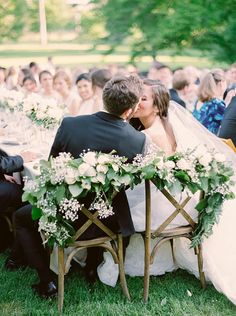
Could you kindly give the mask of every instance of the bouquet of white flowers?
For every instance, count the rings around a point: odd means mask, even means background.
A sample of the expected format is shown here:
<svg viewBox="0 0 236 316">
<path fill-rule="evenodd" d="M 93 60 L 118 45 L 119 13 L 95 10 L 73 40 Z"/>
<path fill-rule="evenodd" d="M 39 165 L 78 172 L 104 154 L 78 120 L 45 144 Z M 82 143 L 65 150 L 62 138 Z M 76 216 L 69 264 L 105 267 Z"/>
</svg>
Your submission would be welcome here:
<svg viewBox="0 0 236 316">
<path fill-rule="evenodd" d="M 48 129 L 48 128 L 52 128 L 59 124 L 60 120 L 62 119 L 63 113 L 62 109 L 59 107 L 56 100 L 52 98 L 44 98 L 37 94 L 33 93 L 26 97 L 23 101 L 23 111 L 32 121 L 38 125 Z"/>
<path fill-rule="evenodd" d="M 199 213 L 197 225 L 194 232 L 194 236 L 191 243 L 193 247 L 201 243 L 203 236 L 208 237 L 212 232 L 212 227 L 218 220 L 221 213 L 222 205 L 225 199 L 230 199 L 234 198 L 234 194 L 231 190 L 231 186 L 234 185 L 232 178 L 234 171 L 226 161 L 224 155 L 218 153 L 214 150 L 209 150 L 205 146 L 187 150 L 184 152 L 178 152 L 173 155 L 168 157 L 162 152 L 151 151 L 146 157 L 137 156 L 134 163 L 142 179 L 150 179 L 155 184 L 157 188 L 161 190 L 165 188 L 173 195 L 180 193 L 185 190 L 189 195 L 201 190 L 205 192 L 204 198 L 195 206 Z"/>
<path fill-rule="evenodd" d="M 24 96 L 22 92 L 13 90 L 9 90 L 5 88 L 1 88 L 0 91 L 0 107 L 5 109 L 9 109 L 12 113 L 15 110 L 21 110 Z"/>
<path fill-rule="evenodd" d="M 122 188 L 128 186 L 132 186 L 139 181 L 133 164 L 126 164 L 126 158 L 117 156 L 112 153 L 108 154 L 93 152 L 83 153 L 79 159 L 73 159 L 70 154 L 62 153 L 56 158 L 52 158 L 48 161 L 41 160 L 40 165 L 40 175 L 33 180 L 26 179 L 24 189 L 23 200 L 28 201 L 33 205 L 33 209 L 32 213 L 33 219 L 39 219 L 39 230 L 43 232 L 47 240 L 51 245 L 55 242 L 62 246 L 68 245 L 74 233 L 74 229 L 72 223 L 79 218 L 81 209 L 83 206 L 80 202 L 81 198 L 86 197 L 88 193 L 95 193 L 95 198 L 90 206 L 90 210 L 97 210 L 100 218 L 105 218 L 113 215 L 112 200 L 114 192 L 118 191 Z"/>
</svg>

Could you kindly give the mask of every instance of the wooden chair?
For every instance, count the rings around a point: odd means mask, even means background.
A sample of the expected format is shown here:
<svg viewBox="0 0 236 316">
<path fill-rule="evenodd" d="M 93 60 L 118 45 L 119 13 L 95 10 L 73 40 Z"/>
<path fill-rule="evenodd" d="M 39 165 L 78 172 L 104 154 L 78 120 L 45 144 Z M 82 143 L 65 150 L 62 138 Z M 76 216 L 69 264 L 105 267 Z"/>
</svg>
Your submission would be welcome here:
<svg viewBox="0 0 236 316">
<path fill-rule="evenodd" d="M 225 142 L 236 154 L 236 148 L 233 142 L 230 138 L 228 139 L 223 139 L 222 137 L 223 142 Z"/>
<path fill-rule="evenodd" d="M 121 286 L 124 294 L 130 301 L 130 297 L 126 281 L 125 273 L 124 269 L 123 250 L 123 239 L 121 234 L 112 232 L 108 227 L 104 225 L 98 217 L 98 210 L 93 214 L 87 209 L 84 206 L 81 211 L 88 219 L 77 231 L 73 238 L 73 242 L 68 247 L 75 247 L 70 253 L 65 263 L 64 260 L 64 248 L 58 246 L 58 309 L 60 314 L 63 308 L 64 294 L 64 275 L 68 272 L 72 258 L 80 249 L 92 247 L 100 247 L 104 248 L 111 253 L 114 261 L 119 267 L 119 273 Z M 81 236 L 93 223 L 100 228 L 104 233 L 105 237 L 95 238 L 93 239 L 80 241 L 79 239 Z"/>
<path fill-rule="evenodd" d="M 185 212 L 184 208 L 192 197 L 187 197 L 183 202 L 179 203 L 171 195 L 168 191 L 164 189 L 161 191 L 165 196 L 171 203 L 176 209 L 155 231 L 151 231 L 151 198 L 150 181 L 145 179 L 146 208 L 146 226 L 144 236 L 143 235 L 145 246 L 144 285 L 144 297 L 143 295 L 144 302 L 147 302 L 149 293 L 150 269 L 149 271 L 150 266 L 153 262 L 159 246 L 165 242 L 169 240 L 171 241 L 172 251 L 173 256 L 173 239 L 181 237 L 187 238 L 191 240 L 193 231 L 196 224 L 186 211 Z M 203 262 L 201 245 L 197 246 L 199 247 L 194 248 L 198 261 L 198 265 L 200 280 L 202 288 L 206 288 L 205 276 L 203 270 Z M 180 214 L 186 219 L 189 224 L 185 226 L 182 226 L 174 228 L 167 228 L 167 226 Z M 151 252 L 151 239 L 158 238 L 156 243 Z M 203 192 L 200 193 L 200 199 L 203 198 Z"/>
</svg>

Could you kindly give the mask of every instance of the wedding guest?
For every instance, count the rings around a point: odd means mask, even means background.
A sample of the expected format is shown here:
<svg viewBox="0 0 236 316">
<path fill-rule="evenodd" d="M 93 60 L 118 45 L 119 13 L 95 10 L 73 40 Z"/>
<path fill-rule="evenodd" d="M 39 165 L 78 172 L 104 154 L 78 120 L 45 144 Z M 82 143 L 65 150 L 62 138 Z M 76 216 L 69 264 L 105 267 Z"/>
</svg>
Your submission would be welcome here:
<svg viewBox="0 0 236 316">
<path fill-rule="evenodd" d="M 158 80 L 163 84 L 169 89 L 172 87 L 172 72 L 170 68 L 168 66 L 156 61 L 155 60 L 149 70 L 148 75 L 148 79 L 157 80 Z"/>
<path fill-rule="evenodd" d="M 223 95 L 226 88 L 226 82 L 225 78 L 224 73 L 221 69 L 216 69 L 207 73 L 201 80 L 198 91 L 198 96 L 200 101 L 203 102 L 200 109 L 195 108 L 193 112 L 194 117 L 203 125 L 210 131 L 215 134 L 217 134 L 226 108 L 232 97 L 233 96 L 229 93 L 226 98 L 223 102 Z"/>
<path fill-rule="evenodd" d="M 79 115 L 91 114 L 96 112 L 99 111 L 99 107 L 97 103 L 95 102 L 94 95 L 92 87 L 91 77 L 89 73 L 81 73 L 76 80 L 76 84 L 78 91 L 79 94 L 82 100 L 80 102 L 78 114 Z"/>
<path fill-rule="evenodd" d="M 5 88 L 6 86 L 5 80 L 6 78 L 6 68 L 2 67 L 0 67 L 0 88 Z"/>
<path fill-rule="evenodd" d="M 12 156 L 8 156 L 5 152 L 0 149 L 0 214 L 8 209 L 8 214 L 12 214 L 15 210 L 23 205 L 22 198 L 23 191 L 22 189 L 22 185 L 18 183 L 18 179 L 15 178 L 12 174 L 16 172 L 19 172 L 23 170 L 23 165 L 25 162 L 29 162 L 35 159 L 35 155 L 32 153 L 27 151 L 19 153 L 21 155 Z M 4 241 L 4 245 L 8 245 L 9 240 L 4 240 Z M 1 239 L 6 237 L 2 236 L 2 231 L 0 231 L 0 235 Z M 0 239 L 0 246 L 3 242 Z"/>
<path fill-rule="evenodd" d="M 219 137 L 226 139 L 228 139 L 230 138 L 233 142 L 236 147 L 236 96 L 235 96 L 234 96 L 225 111 L 223 119 L 221 123 L 221 125 L 219 133 Z M 236 95 L 236 90 L 234 90 L 235 95 Z"/>
<path fill-rule="evenodd" d="M 69 115 L 74 116 L 78 115 L 79 107 L 79 98 L 77 94 L 71 90 L 72 83 L 70 78 L 66 72 L 62 70 L 61 70 L 57 72 L 56 73 L 53 78 L 53 82 L 55 90 L 57 91 L 60 96 L 59 101 L 61 103 L 66 107 L 65 113 Z"/>
<path fill-rule="evenodd" d="M 37 93 L 38 89 L 37 87 L 37 83 L 35 79 L 31 76 L 26 76 L 23 80 L 23 86 L 25 94 L 25 96 L 26 96 L 32 93 Z"/>
<path fill-rule="evenodd" d="M 35 80 L 38 85 L 39 82 L 39 77 L 40 69 L 39 65 L 35 62 L 30 62 L 29 64 L 29 68 L 32 76 Z"/>
<path fill-rule="evenodd" d="M 51 73 L 49 71 L 45 70 L 41 72 L 40 72 L 39 76 L 39 80 L 41 87 L 40 93 L 43 97 L 47 98 L 51 98 L 58 99 L 59 97 L 59 96 L 55 90 L 54 91 L 53 84 L 53 77 Z"/>
<path fill-rule="evenodd" d="M 103 102 L 102 97 L 103 89 L 107 81 L 108 82 L 111 78 L 112 76 L 109 70 L 105 69 L 99 69 L 92 72 L 91 75 L 92 86 L 94 94 L 95 106 L 100 110 L 104 109 L 103 108 Z"/>
<path fill-rule="evenodd" d="M 108 152 L 115 150 L 117 155 L 128 157 L 130 162 L 137 154 L 144 152 L 146 143 L 146 135 L 135 130 L 127 121 L 137 109 L 142 92 L 142 82 L 137 77 L 131 76 L 129 77 L 119 77 L 109 80 L 104 88 L 103 97 L 104 105 L 107 112 L 100 112 L 90 115 L 64 118 L 55 138 L 50 154 L 54 157 L 58 156 L 60 152 L 70 152 L 75 159 L 82 153 L 90 148 L 95 151 Z M 15 215 L 16 231 L 16 238 L 20 245 L 30 266 L 36 269 L 39 277 L 40 282 L 34 288 L 40 296 L 47 297 L 54 296 L 57 290 L 50 271 L 47 257 L 36 223 L 32 221 L 31 214 L 32 207 L 29 205 L 18 210 Z M 128 202 L 124 191 L 119 192 L 114 200 L 113 207 L 114 215 L 102 220 L 108 226 L 116 231 L 120 231 L 125 238 L 134 233 L 134 229 L 130 214 Z M 102 258 L 102 253 L 101 248 L 88 248 L 86 275 L 89 280 L 95 280 L 96 276 L 96 269 Z M 98 228 L 93 225 L 87 229 L 81 237 L 84 240 L 103 236 L 103 232 Z M 80 227 L 87 220 L 81 215 L 76 223 L 76 228 Z M 13 261 L 17 259 L 17 252 L 14 247 L 9 259 Z M 85 200 L 84 204 L 90 204 L 92 200 L 89 194 Z"/>
<path fill-rule="evenodd" d="M 17 67 L 12 66 L 10 67 L 9 67 L 7 71 L 6 82 L 7 89 L 11 90 L 16 89 L 17 89 L 17 85 L 18 71 L 16 68 Z"/>
<path fill-rule="evenodd" d="M 172 88 L 169 90 L 170 94 L 170 99 L 174 101 L 179 104 L 185 108 L 186 108 L 186 101 L 188 96 L 191 92 L 193 88 L 193 83 L 187 74 L 186 71 L 182 70 L 176 70 L 173 76 L 172 81 Z"/>
<path fill-rule="evenodd" d="M 27 76 L 30 76 L 31 74 L 30 70 L 27 68 L 20 68 L 18 73 L 17 84 L 17 90 L 20 90 L 18 91 L 22 90 L 23 83 L 23 79 Z"/>
</svg>

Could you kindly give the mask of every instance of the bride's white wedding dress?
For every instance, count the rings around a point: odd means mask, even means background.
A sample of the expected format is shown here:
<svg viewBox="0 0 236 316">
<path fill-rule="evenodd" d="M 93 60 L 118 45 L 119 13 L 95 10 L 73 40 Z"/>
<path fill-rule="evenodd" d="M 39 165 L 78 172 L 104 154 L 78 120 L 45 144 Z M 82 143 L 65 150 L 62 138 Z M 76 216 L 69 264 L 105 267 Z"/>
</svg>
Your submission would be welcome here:
<svg viewBox="0 0 236 316">
<path fill-rule="evenodd" d="M 223 293 L 236 305 L 236 199 L 224 202 L 221 217 L 219 223 L 214 226 L 212 235 L 203 241 L 203 260 L 206 279 L 212 283 L 218 291 Z M 231 149 L 215 136 L 209 132 L 203 127 L 184 109 L 174 103 L 170 103 L 169 118 L 176 139 L 177 147 L 177 151 L 183 150 L 203 144 L 214 148 L 223 153 L 232 163 L 235 171 L 236 169 L 236 156 Z M 179 238 L 174 241 L 175 264 L 173 261 L 170 244 L 167 242 L 161 245 L 156 256 L 153 264 L 150 268 L 151 275 L 159 275 L 181 268 L 186 270 L 198 277 L 197 257 L 191 248 L 189 240 L 185 238 Z M 130 243 L 126 250 L 125 265 L 126 274 L 132 276 L 143 276 L 144 272 L 144 244 L 141 235 L 137 233 L 131 236 Z M 131 210 L 132 218 L 137 232 L 144 231 L 145 223 L 145 206 L 144 185 L 141 184 L 132 190 L 128 190 L 127 194 Z M 152 207 L 152 228 L 157 228 L 173 211 L 173 207 L 167 199 L 152 185 L 152 205 L 156 207 Z M 110 255 L 106 252 L 104 262 L 98 269 L 98 274 L 102 282 L 112 286 L 115 286 L 118 276 L 118 267 L 114 264 Z M 193 218 L 197 218 L 197 212 L 194 208 L 197 202 L 198 197 L 196 195 L 191 201 L 186 208 Z M 186 224 L 185 219 L 180 215 L 171 223 L 172 227 Z M 184 192 L 181 196 L 176 197 L 179 201 L 184 198 Z M 236 193 L 236 187 L 232 190 Z"/>
</svg>

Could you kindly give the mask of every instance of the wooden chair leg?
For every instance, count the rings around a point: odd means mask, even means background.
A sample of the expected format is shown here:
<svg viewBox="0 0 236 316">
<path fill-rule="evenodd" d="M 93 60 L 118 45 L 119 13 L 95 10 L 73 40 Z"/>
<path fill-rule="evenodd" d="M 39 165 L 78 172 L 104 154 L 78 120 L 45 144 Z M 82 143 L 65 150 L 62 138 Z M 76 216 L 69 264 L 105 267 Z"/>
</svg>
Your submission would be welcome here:
<svg viewBox="0 0 236 316">
<path fill-rule="evenodd" d="M 202 249 L 201 245 L 199 245 L 197 251 L 196 250 L 198 261 L 199 276 L 200 278 L 201 286 L 203 289 L 206 288 L 206 284 L 205 275 L 203 269 L 203 262 Z"/>
<path fill-rule="evenodd" d="M 118 262 L 119 267 L 119 271 L 120 281 L 122 289 L 122 290 L 124 294 L 127 298 L 129 300 L 131 299 L 130 296 L 128 289 L 125 275 L 124 264 L 123 247 L 123 242 L 122 237 L 119 233 L 118 238 L 118 252 L 119 264 Z"/>
<path fill-rule="evenodd" d="M 62 313 L 64 298 L 64 261 L 64 250 L 62 247 L 58 247 L 58 310 L 61 315 Z"/>
</svg>

